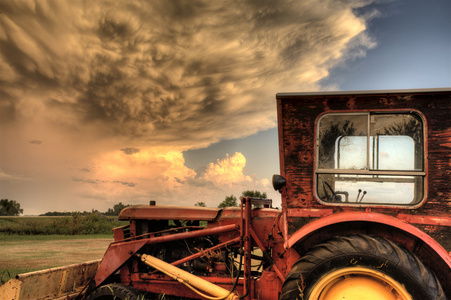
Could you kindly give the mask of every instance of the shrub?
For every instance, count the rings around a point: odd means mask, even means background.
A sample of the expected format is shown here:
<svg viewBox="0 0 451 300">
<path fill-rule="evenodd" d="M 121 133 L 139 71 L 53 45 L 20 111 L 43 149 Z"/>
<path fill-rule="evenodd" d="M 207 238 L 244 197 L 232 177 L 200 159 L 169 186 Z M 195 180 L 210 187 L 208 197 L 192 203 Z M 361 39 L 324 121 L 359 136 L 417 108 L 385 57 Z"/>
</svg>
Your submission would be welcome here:
<svg viewBox="0 0 451 300">
<path fill-rule="evenodd" d="M 126 222 L 119 221 L 114 217 L 108 217 L 95 213 L 91 213 L 84 216 L 78 214 L 74 214 L 69 217 L 30 217 L 8 218 L 0 218 L 0 234 L 7 234 L 32 235 L 49 235 L 62 234 L 67 235 L 90 234 L 111 234 L 113 228 L 125 225 Z"/>
</svg>

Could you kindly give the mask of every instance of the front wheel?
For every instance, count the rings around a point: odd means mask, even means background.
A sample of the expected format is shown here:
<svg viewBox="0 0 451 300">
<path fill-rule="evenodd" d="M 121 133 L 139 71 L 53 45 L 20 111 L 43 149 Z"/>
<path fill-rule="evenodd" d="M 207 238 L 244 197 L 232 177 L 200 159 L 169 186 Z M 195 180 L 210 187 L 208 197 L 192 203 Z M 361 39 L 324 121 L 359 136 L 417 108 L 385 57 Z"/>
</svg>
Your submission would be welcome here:
<svg viewBox="0 0 451 300">
<path fill-rule="evenodd" d="M 427 269 L 415 255 L 388 240 L 382 238 L 363 235 L 345 237 L 339 237 L 315 246 L 294 264 L 283 285 L 280 300 L 296 299 L 303 300 L 333 300 L 337 299 L 358 300 L 366 299 L 403 300 L 446 300 L 442 287 L 433 273 Z"/>
<path fill-rule="evenodd" d="M 101 286 L 92 292 L 87 298 L 87 300 L 133 300 L 142 299 L 139 292 L 133 288 L 129 286 L 122 284 L 116 283 L 112 283 L 114 284 L 109 284 Z"/>
</svg>

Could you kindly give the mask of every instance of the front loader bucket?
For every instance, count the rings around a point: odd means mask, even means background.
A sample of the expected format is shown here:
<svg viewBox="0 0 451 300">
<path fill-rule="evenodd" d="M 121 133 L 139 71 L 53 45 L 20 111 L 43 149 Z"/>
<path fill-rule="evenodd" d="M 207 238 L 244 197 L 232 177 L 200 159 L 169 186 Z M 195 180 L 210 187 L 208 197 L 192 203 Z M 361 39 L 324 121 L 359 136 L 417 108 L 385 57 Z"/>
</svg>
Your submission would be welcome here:
<svg viewBox="0 0 451 300">
<path fill-rule="evenodd" d="M 66 266 L 27 273 L 17 275 L 15 279 L 11 279 L 0 287 L 0 300 L 56 299 L 65 299 L 69 295 L 77 295 L 83 288 L 94 276 L 99 266 L 100 260 L 94 261 Z"/>
</svg>

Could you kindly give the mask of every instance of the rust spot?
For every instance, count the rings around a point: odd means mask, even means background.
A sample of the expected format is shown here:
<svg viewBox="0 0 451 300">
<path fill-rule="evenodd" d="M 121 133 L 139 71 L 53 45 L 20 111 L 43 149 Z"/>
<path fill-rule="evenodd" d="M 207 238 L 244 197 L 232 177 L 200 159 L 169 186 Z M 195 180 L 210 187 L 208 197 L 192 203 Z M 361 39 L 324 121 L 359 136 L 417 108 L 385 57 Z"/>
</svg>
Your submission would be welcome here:
<svg viewBox="0 0 451 300">
<path fill-rule="evenodd" d="M 346 107 L 347 105 L 347 108 L 352 110 L 355 109 L 355 100 L 357 99 L 353 98 L 350 98 L 347 102 Z"/>
<path fill-rule="evenodd" d="M 305 299 L 304 298 L 304 294 L 303 292 L 305 289 L 305 285 L 304 280 L 302 274 L 300 274 L 300 279 L 297 283 L 297 285 L 299 292 L 299 296 L 301 300 Z"/>
<path fill-rule="evenodd" d="M 386 261 L 379 266 L 376 266 L 376 268 L 380 269 L 386 266 L 387 266 L 388 260 Z"/>
</svg>

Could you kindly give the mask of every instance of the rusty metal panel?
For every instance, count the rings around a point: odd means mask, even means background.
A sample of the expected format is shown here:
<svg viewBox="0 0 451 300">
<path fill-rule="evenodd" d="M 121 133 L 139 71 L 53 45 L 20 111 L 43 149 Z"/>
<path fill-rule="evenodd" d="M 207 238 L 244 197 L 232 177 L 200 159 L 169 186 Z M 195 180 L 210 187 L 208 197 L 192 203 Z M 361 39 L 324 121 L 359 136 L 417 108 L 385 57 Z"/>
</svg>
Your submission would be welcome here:
<svg viewBox="0 0 451 300">
<path fill-rule="evenodd" d="M 282 197 L 282 201 L 287 204 L 287 208 L 330 208 L 336 211 L 363 210 L 356 207 L 351 208 L 323 205 L 316 199 L 314 181 L 315 155 L 315 123 L 321 114 L 328 112 L 348 112 L 406 110 L 413 110 L 418 111 L 425 117 L 427 165 L 427 199 L 423 206 L 416 208 L 415 213 L 427 214 L 441 216 L 449 216 L 451 212 L 451 190 L 449 186 L 449 180 L 451 173 L 451 121 L 449 117 L 451 110 L 451 90 L 429 91 L 413 91 L 366 93 L 321 93 L 299 94 L 278 94 L 277 98 L 279 118 L 281 174 L 287 179 L 287 185 Z M 380 206 L 380 211 L 388 214 L 397 210 L 409 213 L 409 207 L 403 208 L 384 207 Z M 373 210 L 378 208 L 373 205 Z"/>
<path fill-rule="evenodd" d="M 397 217 L 402 220 L 407 221 L 405 222 L 416 224 L 429 225 L 446 226 L 451 227 L 451 216 L 446 217 L 442 216 L 436 216 L 418 215 L 402 214 L 398 214 Z"/>
<path fill-rule="evenodd" d="M 120 220 L 189 220 L 212 221 L 216 218 L 220 209 L 216 208 L 192 207 L 177 206 L 159 205 L 155 206 L 151 205 L 133 205 L 122 210 L 118 218 Z"/>
<path fill-rule="evenodd" d="M 260 300 L 270 300 L 277 299 L 279 295 L 278 294 L 281 289 L 282 285 L 282 281 L 278 280 L 278 276 L 274 272 L 268 271 L 263 271 L 262 275 L 256 282 L 255 290 L 256 298 Z"/>
</svg>

